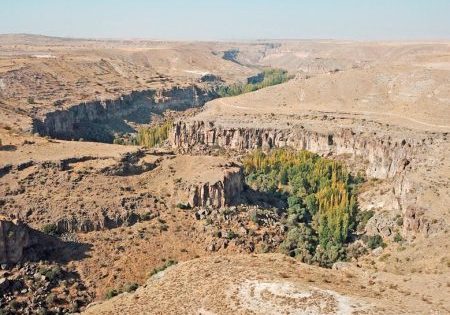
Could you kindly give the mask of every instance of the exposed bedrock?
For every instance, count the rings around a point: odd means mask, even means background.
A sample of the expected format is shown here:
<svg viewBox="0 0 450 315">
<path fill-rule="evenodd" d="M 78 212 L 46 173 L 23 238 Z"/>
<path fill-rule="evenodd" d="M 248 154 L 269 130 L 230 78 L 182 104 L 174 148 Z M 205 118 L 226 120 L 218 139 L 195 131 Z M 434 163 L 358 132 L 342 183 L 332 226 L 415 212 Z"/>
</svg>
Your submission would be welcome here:
<svg viewBox="0 0 450 315">
<path fill-rule="evenodd" d="M 189 188 L 189 204 L 194 207 L 206 207 L 219 208 L 232 205 L 239 203 L 241 196 L 241 192 L 243 191 L 244 181 L 242 170 L 238 167 L 233 167 L 232 169 L 224 170 L 224 174 L 223 179 L 213 183 L 203 183 L 198 185 L 194 185 Z"/>
<path fill-rule="evenodd" d="M 443 219 L 427 217 L 431 206 L 423 197 L 430 193 L 429 183 L 420 181 L 421 177 L 416 170 L 439 167 L 439 158 L 423 154 L 439 147 L 440 139 L 428 136 L 420 140 L 405 138 L 395 138 L 391 136 L 366 132 L 356 132 L 349 128 L 337 128 L 332 132 L 325 131 L 309 130 L 303 126 L 294 126 L 290 129 L 248 128 L 225 128 L 208 121 L 179 121 L 174 123 L 170 136 L 170 142 L 173 147 L 185 152 L 218 147 L 232 150 L 243 151 L 259 148 L 265 149 L 288 146 L 298 149 L 303 149 L 323 155 L 348 155 L 350 159 L 360 160 L 364 161 L 366 173 L 368 177 L 386 180 L 386 190 L 375 204 L 384 209 L 393 211 L 393 217 L 400 213 L 403 218 L 403 233 L 407 235 L 422 234 L 427 235 L 436 233 L 443 230 L 445 223 Z M 393 229 L 386 229 L 384 222 L 380 221 L 382 232 L 388 236 L 394 236 Z"/>
<path fill-rule="evenodd" d="M 48 113 L 42 118 L 37 118 L 33 119 L 32 131 L 41 135 L 62 139 L 80 139 L 110 142 L 115 131 L 126 132 L 131 132 L 134 130 L 123 120 L 139 123 L 150 123 L 152 113 L 161 113 L 165 110 L 184 110 L 193 107 L 197 107 L 214 98 L 216 94 L 211 90 L 205 90 L 197 86 L 190 87 L 176 88 L 161 90 L 156 90 L 136 91 L 114 100 L 94 101 L 81 103 L 64 110 L 58 110 Z"/>
<path fill-rule="evenodd" d="M 46 251 L 51 250 L 59 246 L 61 242 L 54 238 L 32 229 L 25 224 L 19 221 L 9 221 L 0 219 L 0 264 L 14 264 L 22 261 L 25 259 L 36 259 L 42 256 Z"/>
<path fill-rule="evenodd" d="M 57 231 L 60 233 L 87 232 L 107 229 L 111 229 L 116 228 L 122 226 L 130 226 L 142 220 L 139 214 L 131 211 L 120 214 L 110 214 L 105 212 L 103 213 L 95 214 L 89 217 L 83 217 L 83 218 L 74 216 L 70 218 L 61 218 L 55 223 L 57 227 Z"/>
<path fill-rule="evenodd" d="M 389 178 L 402 171 L 409 164 L 414 147 L 405 140 L 396 141 L 363 134 L 357 134 L 350 129 L 342 129 L 333 134 L 323 133 L 307 130 L 301 127 L 281 130 L 253 128 L 225 128 L 215 125 L 211 122 L 195 121 L 187 123 L 180 121 L 175 123 L 170 136 L 170 140 L 173 147 L 188 150 L 194 147 L 205 146 L 210 147 L 219 146 L 227 149 L 242 150 L 247 150 L 259 148 L 265 149 L 288 146 L 295 148 L 308 150 L 322 155 L 335 154 L 349 154 L 362 157 L 369 163 L 366 171 L 368 176 L 376 178 Z"/>
</svg>

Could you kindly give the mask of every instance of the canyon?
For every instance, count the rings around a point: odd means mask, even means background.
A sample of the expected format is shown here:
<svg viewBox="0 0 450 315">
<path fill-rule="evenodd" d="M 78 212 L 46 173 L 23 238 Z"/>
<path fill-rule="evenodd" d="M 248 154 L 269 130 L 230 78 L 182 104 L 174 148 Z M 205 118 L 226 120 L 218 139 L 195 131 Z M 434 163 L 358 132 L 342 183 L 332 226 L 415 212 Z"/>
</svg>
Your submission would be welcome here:
<svg viewBox="0 0 450 315">
<path fill-rule="evenodd" d="M 167 110 L 175 110 L 180 111 L 201 106 L 214 97 L 213 87 L 209 87 L 209 91 L 203 87 L 194 85 L 187 87 L 177 87 L 167 90 L 150 90 L 135 92 L 122 96 L 118 99 L 101 101 L 87 102 L 73 106 L 68 109 L 53 111 L 46 114 L 42 120 L 34 118 L 31 132 L 44 136 L 61 139 L 76 140 L 82 139 L 91 141 L 112 142 L 115 132 L 137 132 L 126 121 L 135 122 L 140 124 L 151 123 L 152 114 L 161 114 Z"/>
<path fill-rule="evenodd" d="M 0 272 L 7 294 L 0 307 L 13 311 L 9 303 L 18 296 L 25 301 L 36 295 L 51 314 L 57 312 L 58 303 L 44 301 L 49 294 L 64 294 L 59 307 L 62 313 L 74 311 L 94 314 L 187 312 L 204 314 L 265 313 L 280 309 L 290 313 L 300 310 L 314 314 L 325 313 L 445 313 L 450 310 L 447 277 L 449 273 L 448 206 L 450 202 L 449 115 L 450 94 L 449 42 L 367 42 L 321 41 L 185 42 L 72 40 L 30 35 L 0 35 L 0 140 L 0 260 L 8 269 Z M 306 264 L 279 252 L 289 234 L 286 199 L 250 188 L 242 162 L 245 155 L 256 150 L 267 152 L 281 148 L 306 150 L 345 165 L 352 175 L 363 179 L 356 189 L 359 213 L 371 213 L 364 227 L 351 235 L 347 250 L 359 253 L 334 263 L 331 269 Z M 290 81 L 231 97 L 219 97 L 218 88 L 258 79 L 266 67 L 286 69 L 293 76 Z M 162 122 L 170 122 L 168 137 L 154 147 L 112 144 L 117 135 L 134 134 L 141 128 L 152 128 Z M 59 281 L 46 280 L 49 291 L 42 295 L 30 284 L 24 293 L 15 289 L 39 270 L 40 265 L 63 268 Z M 64 291 L 65 282 L 77 282 L 78 293 Z M 365 238 L 380 237 L 382 244 L 371 249 Z M 77 307 L 68 305 L 75 294 L 84 297 Z M 51 57 L 36 58 L 44 47 L 51 49 Z M 37 305 L 21 308 L 37 313 Z"/>
</svg>

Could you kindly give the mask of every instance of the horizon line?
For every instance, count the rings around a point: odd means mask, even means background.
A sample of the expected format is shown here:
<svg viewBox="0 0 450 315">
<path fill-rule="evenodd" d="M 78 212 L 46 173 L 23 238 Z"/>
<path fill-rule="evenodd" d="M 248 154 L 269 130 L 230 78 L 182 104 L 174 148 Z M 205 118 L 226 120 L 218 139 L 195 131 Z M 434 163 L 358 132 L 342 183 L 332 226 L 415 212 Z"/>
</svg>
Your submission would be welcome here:
<svg viewBox="0 0 450 315">
<path fill-rule="evenodd" d="M 242 42 L 287 41 L 332 41 L 365 42 L 406 42 L 404 43 L 413 42 L 450 42 L 450 38 L 419 38 L 411 39 L 413 38 L 403 39 L 366 39 L 344 38 L 289 38 L 252 38 L 218 39 L 184 39 L 166 38 L 134 37 L 88 37 L 65 35 L 67 36 L 55 35 L 50 35 L 38 33 L 17 32 L 19 33 L 0 33 L 0 36 L 36 36 L 58 39 L 80 40 L 95 41 L 146 41 L 179 42 Z"/>
</svg>

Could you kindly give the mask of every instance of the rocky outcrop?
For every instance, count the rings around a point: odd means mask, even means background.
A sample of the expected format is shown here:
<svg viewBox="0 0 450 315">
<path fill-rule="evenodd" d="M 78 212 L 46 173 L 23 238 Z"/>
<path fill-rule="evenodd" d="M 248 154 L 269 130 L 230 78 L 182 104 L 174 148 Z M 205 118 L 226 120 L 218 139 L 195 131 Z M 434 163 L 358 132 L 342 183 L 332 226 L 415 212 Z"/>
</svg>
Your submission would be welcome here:
<svg viewBox="0 0 450 315">
<path fill-rule="evenodd" d="M 429 235 L 444 231 L 446 226 L 445 221 L 441 219 L 430 220 L 424 215 L 428 210 L 424 208 L 413 205 L 409 205 L 404 211 L 403 216 L 403 231 L 405 235 L 412 234 L 416 234 L 420 233 L 424 235 Z"/>
<path fill-rule="evenodd" d="M 15 264 L 27 258 L 33 259 L 38 257 L 46 251 L 53 249 L 59 246 L 59 241 L 38 231 L 32 229 L 22 222 L 16 220 L 14 221 L 0 220 L 0 264 Z"/>
<path fill-rule="evenodd" d="M 87 213 L 70 215 L 66 215 L 54 221 L 56 228 L 56 233 L 61 234 L 79 232 L 89 232 L 117 228 L 123 226 L 131 226 L 139 222 L 153 219 L 159 215 L 153 196 L 149 193 L 142 193 L 138 195 L 120 197 L 120 203 L 113 209 L 104 208 L 93 210 Z"/>
<path fill-rule="evenodd" d="M 224 206 L 229 206 L 237 204 L 240 200 L 244 185 L 244 180 L 242 171 L 239 167 L 235 167 L 228 170 L 224 170 L 224 174 L 223 179 L 214 183 L 203 183 L 198 185 L 194 185 L 189 188 L 189 205 L 193 207 L 205 207 L 220 208 Z"/>
<path fill-rule="evenodd" d="M 365 233 L 370 236 L 375 235 L 380 235 L 385 238 L 393 239 L 396 232 L 400 231 L 399 224 L 399 218 L 396 213 L 384 212 L 377 212 L 367 223 L 365 229 Z"/>
<path fill-rule="evenodd" d="M 130 211 L 122 214 L 109 214 L 106 212 L 95 215 L 95 214 L 88 217 L 79 217 L 73 216 L 69 218 L 62 218 L 58 220 L 55 224 L 57 228 L 58 233 L 89 232 L 116 228 L 122 226 L 130 226 L 142 220 L 141 216 L 137 213 Z"/>
<path fill-rule="evenodd" d="M 323 133 L 307 130 L 301 126 L 285 129 L 233 128 L 224 128 L 220 126 L 215 126 L 213 122 L 195 121 L 187 123 L 180 121 L 175 123 L 170 136 L 171 143 L 174 148 L 189 150 L 196 146 L 211 147 L 217 146 L 228 149 L 232 149 L 241 151 L 259 148 L 265 149 L 288 146 L 295 148 L 308 150 L 322 155 L 337 154 L 349 154 L 363 157 L 368 163 L 367 172 L 368 176 L 378 178 L 389 178 L 402 171 L 409 163 L 414 147 L 404 139 L 396 141 L 389 138 L 380 138 L 374 135 L 369 135 L 361 133 L 356 133 L 350 129 L 342 129 L 333 134 Z"/>
<path fill-rule="evenodd" d="M 131 127 L 126 124 L 122 119 L 127 118 L 131 121 L 135 120 L 139 123 L 148 123 L 150 120 L 151 113 L 160 113 L 167 109 L 176 110 L 183 110 L 192 107 L 197 107 L 202 105 L 213 98 L 215 94 L 211 91 L 202 89 L 196 86 L 191 87 L 140 91 L 135 91 L 129 94 L 113 100 L 100 100 L 82 103 L 71 107 L 65 110 L 57 110 L 46 114 L 42 119 L 36 118 L 33 121 L 32 132 L 60 139 L 80 139 L 109 142 L 113 136 L 111 129 L 117 129 L 117 131 L 130 131 Z M 102 126 L 105 124 L 109 124 L 107 129 Z"/>
</svg>

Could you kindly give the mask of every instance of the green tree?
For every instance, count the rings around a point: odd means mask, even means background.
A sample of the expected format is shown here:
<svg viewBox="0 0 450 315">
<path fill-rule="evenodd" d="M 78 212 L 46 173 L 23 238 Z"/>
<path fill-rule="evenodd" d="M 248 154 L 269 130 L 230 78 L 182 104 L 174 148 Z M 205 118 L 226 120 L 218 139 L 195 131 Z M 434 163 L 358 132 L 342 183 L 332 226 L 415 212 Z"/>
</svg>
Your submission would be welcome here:
<svg viewBox="0 0 450 315">
<path fill-rule="evenodd" d="M 283 249 L 291 255 L 301 255 L 306 260 L 315 262 L 325 266 L 330 266 L 334 261 L 345 258 L 344 249 L 350 234 L 356 227 L 357 200 L 354 191 L 357 180 L 350 175 L 341 163 L 321 157 L 308 151 L 296 151 L 286 148 L 281 149 L 275 149 L 265 153 L 260 150 L 255 150 L 243 158 L 243 162 L 247 184 L 255 189 L 282 195 L 287 199 L 287 221 L 289 229 Z M 306 238 L 311 238 L 307 243 L 306 247 L 310 256 L 306 255 L 303 244 Z M 305 226 L 312 232 L 305 233 Z M 302 233 L 298 232 L 301 225 Z"/>
<path fill-rule="evenodd" d="M 138 129 L 138 134 L 136 140 L 137 144 L 148 147 L 153 147 L 160 144 L 168 138 L 169 132 L 172 126 L 173 122 L 171 121 L 167 121 L 162 124 L 157 125 L 150 127 L 142 127 Z"/>
</svg>

